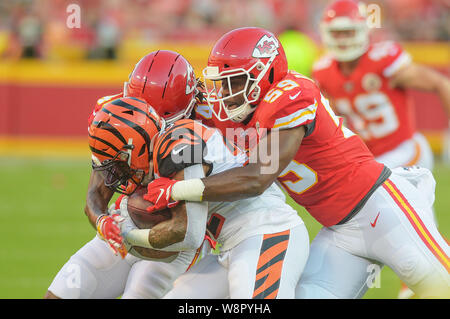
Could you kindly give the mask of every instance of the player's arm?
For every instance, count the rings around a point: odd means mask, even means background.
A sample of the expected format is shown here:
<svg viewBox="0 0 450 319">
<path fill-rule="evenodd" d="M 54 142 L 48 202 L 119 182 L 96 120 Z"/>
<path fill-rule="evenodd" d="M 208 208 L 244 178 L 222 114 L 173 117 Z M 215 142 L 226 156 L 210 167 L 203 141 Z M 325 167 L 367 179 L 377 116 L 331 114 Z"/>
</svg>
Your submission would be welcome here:
<svg viewBox="0 0 450 319">
<path fill-rule="evenodd" d="M 271 154 L 269 162 L 258 154 L 256 163 L 250 163 L 246 166 L 232 169 L 218 174 L 207 177 L 202 180 L 205 186 L 203 193 L 202 201 L 233 201 L 241 199 L 260 195 L 273 183 L 284 169 L 291 161 L 297 153 L 305 133 L 304 126 L 294 128 L 273 132 L 269 132 L 258 144 L 266 143 L 268 150 L 278 149 L 279 155 Z M 277 169 L 273 170 L 270 169 L 275 162 Z M 278 138 L 272 138 L 272 134 L 278 134 Z M 176 198 L 176 192 L 174 197 Z"/>
<path fill-rule="evenodd" d="M 179 205 L 171 209 L 172 214 L 172 218 L 159 223 L 150 229 L 134 229 L 130 231 L 125 235 L 127 240 L 131 245 L 167 251 L 178 251 L 195 250 L 202 244 L 206 230 L 208 207 L 207 203 L 196 203 L 186 202 L 185 209 Z M 210 166 L 198 164 L 193 166 L 190 166 L 179 172 L 174 176 L 174 180 L 182 180 L 185 178 L 196 178 L 204 176 Z"/>
<path fill-rule="evenodd" d="M 96 223 L 98 218 L 102 215 L 107 213 L 108 208 L 108 204 L 112 197 L 114 193 L 111 189 L 105 186 L 103 174 L 100 171 L 92 170 L 89 182 L 86 201 L 85 209 L 85 213 L 88 218 L 91 225 L 96 229 Z"/>
<path fill-rule="evenodd" d="M 96 222 L 99 217 L 104 214 L 107 214 L 108 204 L 114 193 L 113 191 L 104 185 L 104 178 L 101 172 L 96 171 L 92 170 L 89 182 L 86 202 L 85 211 L 91 225 L 96 229 Z M 124 94 L 121 93 L 117 94 L 103 97 L 97 100 L 93 110 L 88 119 L 88 127 L 90 126 L 96 114 L 106 103 L 122 96 Z"/>
<path fill-rule="evenodd" d="M 115 215 L 110 216 L 107 214 L 108 204 L 114 193 L 112 190 L 105 186 L 102 173 L 98 171 L 92 170 L 88 188 L 85 210 L 85 212 L 91 225 L 96 229 L 99 236 L 107 242 L 115 254 L 120 254 L 122 258 L 125 258 L 126 252 L 123 245 L 123 240 L 120 234 L 120 229 L 117 223 Z"/>
<path fill-rule="evenodd" d="M 259 151 L 255 161 L 245 166 L 231 169 L 224 172 L 200 179 L 187 179 L 183 181 L 177 181 L 166 178 L 160 178 L 154 181 L 150 185 L 152 186 L 145 198 L 155 204 L 155 207 L 167 207 L 167 201 L 164 196 L 158 196 L 157 190 L 164 190 L 174 201 L 185 200 L 198 202 L 205 201 L 234 201 L 259 195 L 265 191 L 277 178 L 279 175 L 295 156 L 299 148 L 306 131 L 303 126 L 299 126 L 292 128 L 268 133 L 266 137 L 262 138 L 258 144 L 259 148 L 264 142 L 267 146 L 266 150 L 277 150 L 267 158 L 262 158 Z M 275 133 L 276 138 L 272 138 Z"/>
<path fill-rule="evenodd" d="M 450 79 L 440 73 L 429 67 L 415 63 L 411 63 L 400 69 L 391 76 L 391 84 L 395 87 L 420 90 L 434 93 L 439 96 L 448 115 L 450 118 Z"/>
</svg>

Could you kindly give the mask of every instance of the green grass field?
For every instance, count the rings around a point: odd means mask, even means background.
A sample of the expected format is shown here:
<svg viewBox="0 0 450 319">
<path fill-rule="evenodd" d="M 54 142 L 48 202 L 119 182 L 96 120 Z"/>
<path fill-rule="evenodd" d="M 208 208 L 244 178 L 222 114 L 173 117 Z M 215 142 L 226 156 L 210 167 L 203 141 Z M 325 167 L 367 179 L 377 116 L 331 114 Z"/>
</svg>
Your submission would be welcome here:
<svg viewBox="0 0 450 319">
<path fill-rule="evenodd" d="M 0 158 L 0 222 L 1 228 L 0 235 L 2 246 L 0 257 L 0 298 L 40 298 L 44 295 L 54 276 L 71 255 L 93 237 L 95 233 L 84 214 L 84 206 L 90 169 L 90 160 L 77 160 L 55 159 L 51 160 Z M 437 182 L 436 199 L 436 211 L 441 233 L 450 236 L 450 167 L 437 163 L 435 173 Z M 386 267 L 382 271 L 380 288 L 370 289 L 364 298 L 396 298 L 400 283 L 391 270 Z M 321 227 L 302 208 L 295 206 L 307 225 L 312 240 Z"/>
</svg>

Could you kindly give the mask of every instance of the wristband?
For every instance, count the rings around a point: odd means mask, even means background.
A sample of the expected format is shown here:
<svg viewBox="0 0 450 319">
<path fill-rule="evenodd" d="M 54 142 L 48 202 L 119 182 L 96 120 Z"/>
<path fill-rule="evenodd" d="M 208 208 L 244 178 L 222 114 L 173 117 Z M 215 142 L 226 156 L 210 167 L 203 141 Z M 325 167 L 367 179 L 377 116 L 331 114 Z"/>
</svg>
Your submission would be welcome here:
<svg viewBox="0 0 450 319">
<path fill-rule="evenodd" d="M 126 239 L 128 243 L 132 246 L 137 246 L 147 248 L 153 248 L 150 244 L 148 238 L 150 230 L 151 229 L 131 229 L 126 235 Z"/>
<path fill-rule="evenodd" d="M 109 215 L 103 214 L 102 214 L 98 216 L 96 220 L 96 227 L 97 231 L 100 235 L 103 239 L 104 237 L 104 236 L 101 230 L 102 225 L 104 218 L 108 216 Z"/>
<path fill-rule="evenodd" d="M 109 216 L 106 214 L 102 214 L 98 216 L 96 220 L 96 227 L 98 224 L 100 219 L 104 217 L 105 216 Z"/>
<path fill-rule="evenodd" d="M 171 195 L 172 199 L 177 201 L 182 200 L 198 202 L 202 201 L 203 194 L 205 187 L 204 183 L 201 179 L 197 178 L 198 179 L 193 179 L 183 180 L 178 182 L 173 185 Z"/>
</svg>

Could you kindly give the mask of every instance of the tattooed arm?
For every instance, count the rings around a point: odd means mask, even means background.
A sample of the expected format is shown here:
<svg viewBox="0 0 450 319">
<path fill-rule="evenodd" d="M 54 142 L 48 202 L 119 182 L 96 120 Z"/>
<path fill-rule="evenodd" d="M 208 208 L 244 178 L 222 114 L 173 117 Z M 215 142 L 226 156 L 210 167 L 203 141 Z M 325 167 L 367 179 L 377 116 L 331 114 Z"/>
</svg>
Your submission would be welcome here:
<svg viewBox="0 0 450 319">
<path fill-rule="evenodd" d="M 195 250 L 202 244 L 206 230 L 207 212 L 208 203 L 198 203 L 186 202 L 171 208 L 172 218 L 163 222 L 159 223 L 150 229 L 135 229 L 130 231 L 126 236 L 127 240 L 131 245 L 168 251 L 174 251 Z M 181 180 L 185 177 L 190 178 L 203 176 L 209 170 L 209 166 L 198 164 L 184 169 L 176 174 L 174 179 Z"/>
</svg>

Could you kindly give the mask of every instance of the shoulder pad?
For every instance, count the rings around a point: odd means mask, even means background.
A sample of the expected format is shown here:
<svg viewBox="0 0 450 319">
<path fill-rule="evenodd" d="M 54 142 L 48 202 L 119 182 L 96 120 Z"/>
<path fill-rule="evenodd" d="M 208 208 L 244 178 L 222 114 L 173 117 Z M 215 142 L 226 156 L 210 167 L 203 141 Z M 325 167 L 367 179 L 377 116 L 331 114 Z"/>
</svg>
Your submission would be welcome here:
<svg viewBox="0 0 450 319">
<path fill-rule="evenodd" d="M 215 130 L 208 127 L 195 120 L 184 119 L 184 120 L 177 121 L 158 136 L 153 151 L 153 161 L 155 174 L 159 176 L 170 177 L 179 171 L 189 166 L 205 163 L 204 157 L 207 153 L 206 141 L 211 137 Z"/>
<path fill-rule="evenodd" d="M 280 81 L 273 89 L 273 93 L 269 92 L 264 99 L 263 103 L 259 105 L 255 114 L 256 120 L 261 128 L 274 129 L 286 129 L 307 124 L 310 121 L 314 120 L 317 107 L 317 103 L 321 97 L 319 88 L 311 79 L 298 75 L 293 74 L 293 77 Z M 278 96 L 274 93 L 278 92 Z"/>
</svg>

